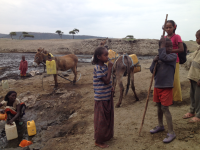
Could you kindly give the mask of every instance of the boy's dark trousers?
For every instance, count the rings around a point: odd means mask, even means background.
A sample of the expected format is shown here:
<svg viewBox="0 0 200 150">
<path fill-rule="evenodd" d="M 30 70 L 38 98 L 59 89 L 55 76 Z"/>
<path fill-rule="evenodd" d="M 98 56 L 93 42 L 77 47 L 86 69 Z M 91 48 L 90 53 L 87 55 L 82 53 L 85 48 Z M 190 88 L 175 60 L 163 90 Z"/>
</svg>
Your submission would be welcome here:
<svg viewBox="0 0 200 150">
<path fill-rule="evenodd" d="M 190 80 L 191 81 L 190 96 L 191 104 L 190 109 L 190 113 L 195 114 L 196 111 L 196 117 L 200 118 L 200 87 L 198 86 L 196 81 Z"/>
</svg>

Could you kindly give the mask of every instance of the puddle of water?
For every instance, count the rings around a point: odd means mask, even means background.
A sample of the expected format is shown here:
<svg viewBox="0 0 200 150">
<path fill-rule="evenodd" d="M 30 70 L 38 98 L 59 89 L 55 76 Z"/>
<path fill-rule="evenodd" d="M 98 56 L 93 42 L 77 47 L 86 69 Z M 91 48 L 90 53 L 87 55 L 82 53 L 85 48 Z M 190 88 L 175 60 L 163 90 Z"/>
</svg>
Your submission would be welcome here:
<svg viewBox="0 0 200 150">
<path fill-rule="evenodd" d="M 1 131 L 5 129 L 5 123 L 6 123 L 5 121 L 1 121 L 0 124 L 0 150 L 3 148 L 15 148 L 19 147 L 20 142 L 24 139 L 27 140 L 32 141 L 32 139 L 34 136 L 29 137 L 27 131 L 27 121 L 30 120 L 35 120 L 36 116 L 32 111 L 28 110 L 27 110 L 25 115 L 23 116 L 22 121 L 24 122 L 22 126 L 18 125 L 18 122 L 16 123 L 17 125 L 18 138 L 8 141 L 7 140 L 6 136 L 2 136 Z"/>
<path fill-rule="evenodd" d="M 28 64 L 28 68 L 27 72 L 29 72 L 33 70 L 40 70 L 38 71 L 43 72 L 43 65 L 41 64 L 36 68 L 32 66 L 32 63 L 34 59 L 35 53 L 0 53 L 0 80 L 5 78 L 6 76 L 11 79 L 20 79 L 19 73 L 20 73 L 19 69 L 19 65 L 21 60 L 22 55 L 24 55 L 26 60 L 27 60 Z M 78 61 L 84 63 L 89 63 L 91 61 L 92 55 L 77 55 L 78 57 Z M 62 55 L 54 55 L 57 56 L 64 56 Z"/>
<path fill-rule="evenodd" d="M 0 135 L 0 149 L 3 148 L 14 148 L 19 147 L 20 142 L 24 139 L 27 140 L 31 141 L 32 139 L 32 137 L 29 137 L 27 131 L 27 127 L 25 123 L 24 124 L 20 126 L 18 125 L 17 124 L 18 138 L 8 141 L 7 140 L 6 136 L 4 136 Z M 0 129 L 4 129 L 5 127 L 5 123 L 3 123 L 3 125 L 4 127 Z M 2 132 L 1 130 L 0 132 Z"/>
<path fill-rule="evenodd" d="M 19 65 L 21 60 L 22 55 L 24 55 L 26 60 L 27 60 L 28 64 L 28 68 L 27 72 L 29 72 L 33 70 L 39 70 L 39 72 L 43 72 L 43 65 L 41 64 L 36 68 L 32 66 L 32 63 L 34 59 L 35 53 L 0 53 L 0 80 L 4 79 L 6 76 L 10 79 L 20 79 L 19 73 L 20 73 L 19 69 Z M 78 58 L 78 62 L 85 63 L 91 63 L 91 61 L 92 55 L 76 55 Z M 155 57 L 153 56 L 138 56 L 139 61 L 140 60 L 148 59 L 152 59 Z M 54 55 L 57 56 L 64 56 L 62 55 Z"/>
</svg>

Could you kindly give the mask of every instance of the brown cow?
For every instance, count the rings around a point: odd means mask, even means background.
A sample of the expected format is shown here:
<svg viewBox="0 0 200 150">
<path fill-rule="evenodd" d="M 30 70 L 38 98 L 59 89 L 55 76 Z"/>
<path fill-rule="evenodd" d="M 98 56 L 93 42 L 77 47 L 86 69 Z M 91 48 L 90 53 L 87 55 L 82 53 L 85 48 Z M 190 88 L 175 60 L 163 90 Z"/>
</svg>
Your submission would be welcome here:
<svg viewBox="0 0 200 150">
<path fill-rule="evenodd" d="M 77 66 L 78 60 L 77 56 L 73 54 L 68 54 L 70 55 L 67 55 L 59 57 L 52 57 L 52 60 L 55 60 L 56 64 L 56 69 L 60 71 L 66 71 L 70 69 L 72 70 L 74 74 L 74 78 L 73 83 L 77 82 L 76 81 L 77 75 Z M 38 66 L 41 63 L 46 63 L 46 60 L 48 60 L 48 55 L 44 54 L 43 51 L 44 50 L 38 49 L 38 51 L 35 56 L 33 64 L 34 66 Z M 56 89 L 58 85 L 57 80 L 57 74 L 54 74 L 55 87 Z"/>
<path fill-rule="evenodd" d="M 134 93 L 136 100 L 137 101 L 139 100 L 135 91 L 134 80 L 134 66 L 131 66 L 132 64 L 131 58 L 126 55 L 124 57 L 124 64 L 123 61 L 123 56 L 121 56 L 118 58 L 113 66 L 113 76 L 112 81 L 113 79 L 113 84 L 114 90 L 118 81 L 118 84 L 120 88 L 120 94 L 119 101 L 116 105 L 116 107 L 120 107 L 120 104 L 121 106 L 123 96 L 124 88 L 122 81 L 122 79 L 125 73 L 126 74 L 128 75 L 127 81 L 127 85 L 126 94 L 128 93 L 130 82 L 131 80 L 131 87 Z"/>
</svg>

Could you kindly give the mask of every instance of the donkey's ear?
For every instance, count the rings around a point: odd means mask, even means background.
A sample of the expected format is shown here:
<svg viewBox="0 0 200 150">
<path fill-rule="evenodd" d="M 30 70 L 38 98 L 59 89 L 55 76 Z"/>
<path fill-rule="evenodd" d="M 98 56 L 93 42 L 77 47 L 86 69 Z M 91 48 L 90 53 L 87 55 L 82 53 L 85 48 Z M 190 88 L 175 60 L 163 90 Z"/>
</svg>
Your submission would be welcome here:
<svg viewBox="0 0 200 150">
<path fill-rule="evenodd" d="M 43 51 L 40 49 L 38 49 L 38 53 L 41 53 Z"/>
<path fill-rule="evenodd" d="M 42 51 L 41 52 L 45 53 L 43 52 L 45 52 L 44 48 L 40 50 Z"/>
</svg>

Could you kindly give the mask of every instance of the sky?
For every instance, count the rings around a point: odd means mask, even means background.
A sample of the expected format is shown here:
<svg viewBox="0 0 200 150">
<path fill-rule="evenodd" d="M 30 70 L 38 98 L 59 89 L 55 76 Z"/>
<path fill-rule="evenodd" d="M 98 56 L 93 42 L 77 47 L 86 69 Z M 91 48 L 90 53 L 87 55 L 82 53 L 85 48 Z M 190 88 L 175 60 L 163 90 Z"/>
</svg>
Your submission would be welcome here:
<svg viewBox="0 0 200 150">
<path fill-rule="evenodd" d="M 177 26 L 176 34 L 180 35 L 182 39 L 186 41 L 191 40 L 196 40 L 195 34 L 200 28 L 200 0 L 0 0 L 0 33 L 8 34 L 11 32 L 23 31 L 30 32 L 34 32 L 55 33 L 56 30 L 60 30 L 67 34 L 76 27 L 81 31 L 77 34 L 117 38 L 123 38 L 128 35 L 132 35 L 137 39 L 159 39 L 162 34 L 162 24 L 163 26 L 167 13 L 168 15 L 168 20 L 173 20 L 176 22 Z"/>
</svg>

